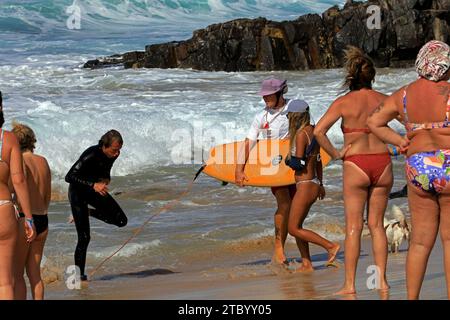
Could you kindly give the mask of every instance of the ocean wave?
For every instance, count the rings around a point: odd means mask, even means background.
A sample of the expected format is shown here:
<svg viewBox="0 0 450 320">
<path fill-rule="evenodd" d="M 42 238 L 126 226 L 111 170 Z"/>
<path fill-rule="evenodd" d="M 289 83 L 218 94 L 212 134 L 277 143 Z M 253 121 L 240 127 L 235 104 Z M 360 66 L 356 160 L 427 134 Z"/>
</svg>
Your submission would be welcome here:
<svg viewBox="0 0 450 320">
<path fill-rule="evenodd" d="M 168 28 L 178 29 L 180 25 L 198 27 L 228 19 L 247 17 L 267 16 L 271 19 L 278 20 L 290 20 L 307 13 L 319 13 L 336 4 L 341 5 L 346 2 L 342 0 L 323 0 L 317 1 L 301 0 L 285 0 L 281 1 L 261 0 L 201 0 L 197 1 L 187 0 L 126 0 L 122 1 L 104 0 L 65 0 L 61 1 L 39 0 L 28 0 L 19 2 L 6 0 L 0 8 L 0 31 L 26 33 L 30 34 L 52 32 L 56 30 L 67 30 L 66 23 L 70 15 L 75 13 L 74 8 L 80 9 L 81 27 L 86 30 L 99 32 L 99 30 L 108 31 L 122 29 L 126 26 L 133 29 L 146 27 L 157 24 L 165 24 Z"/>
<path fill-rule="evenodd" d="M 244 139 L 254 115 L 264 108 L 263 101 L 255 95 L 262 79 L 274 73 L 215 73 L 184 70 L 102 70 L 91 72 L 72 70 L 61 71 L 58 66 L 46 67 L 44 61 L 33 61 L 29 65 L 10 67 L 0 65 L 0 71 L 5 70 L 5 76 L 0 81 L 0 85 L 4 93 L 5 129 L 15 120 L 30 125 L 36 133 L 38 141 L 36 152 L 47 158 L 56 177 L 63 177 L 84 149 L 96 143 L 103 133 L 113 128 L 122 133 L 124 140 L 122 153 L 113 168 L 112 175 L 123 176 L 142 172 L 156 167 L 200 165 L 206 159 L 209 149 L 215 145 Z M 317 70 L 313 72 L 281 72 L 275 76 L 287 78 L 290 85 L 287 98 L 303 98 L 310 104 L 313 117 L 317 122 L 339 93 L 339 89 L 327 87 L 324 91 L 324 77 L 332 83 L 338 83 L 342 76 L 341 70 Z M 399 86 L 396 70 L 380 70 L 382 78 L 375 83 L 376 89 L 386 93 Z M 344 139 L 338 122 L 329 131 L 328 136 L 338 147 Z M 326 170 L 333 175 L 341 173 L 342 165 L 332 163 Z M 407 71 L 408 76 L 402 79 L 402 84 L 414 78 L 414 73 Z M 265 189 L 252 189 L 254 193 L 268 193 Z M 401 125 L 393 123 L 394 129 L 402 130 Z M 65 56 L 64 63 L 68 63 L 72 58 Z M 237 191 L 247 193 L 247 189 Z"/>
<path fill-rule="evenodd" d="M 161 241 L 159 239 L 148 242 L 138 243 L 129 243 L 121 250 L 114 257 L 125 257 L 125 258 L 140 254 L 143 254 L 144 251 L 149 249 L 158 247 L 161 245 Z M 92 251 L 88 253 L 96 258 L 104 258 L 108 257 L 114 253 L 119 247 L 109 247 L 99 250 L 101 251 Z"/>
</svg>

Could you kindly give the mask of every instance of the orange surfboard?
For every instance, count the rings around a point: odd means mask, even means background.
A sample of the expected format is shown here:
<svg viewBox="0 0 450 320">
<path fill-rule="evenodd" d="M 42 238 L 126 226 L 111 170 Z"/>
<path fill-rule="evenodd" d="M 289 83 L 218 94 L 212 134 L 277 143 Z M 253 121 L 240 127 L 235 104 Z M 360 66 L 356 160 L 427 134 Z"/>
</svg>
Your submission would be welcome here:
<svg viewBox="0 0 450 320">
<path fill-rule="evenodd" d="M 289 140 L 259 140 L 250 152 L 248 160 L 245 166 L 245 173 L 249 179 L 244 184 L 248 186 L 265 187 L 287 186 L 285 185 L 295 184 L 294 171 L 285 164 L 285 158 L 288 154 L 289 150 Z M 212 177 L 221 181 L 231 183 L 235 183 L 235 171 L 238 154 L 244 142 L 243 141 L 219 145 L 212 148 L 209 153 L 209 157 L 203 172 Z M 331 158 L 323 149 L 320 150 L 322 161 L 324 167 L 330 162 Z"/>
</svg>

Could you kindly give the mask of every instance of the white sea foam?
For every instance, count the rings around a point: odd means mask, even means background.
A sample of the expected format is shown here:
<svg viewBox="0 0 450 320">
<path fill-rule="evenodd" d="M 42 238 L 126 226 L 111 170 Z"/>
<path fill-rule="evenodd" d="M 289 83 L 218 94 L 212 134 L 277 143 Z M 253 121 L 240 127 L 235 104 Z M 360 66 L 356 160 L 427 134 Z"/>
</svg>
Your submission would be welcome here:
<svg viewBox="0 0 450 320">
<path fill-rule="evenodd" d="M 129 243 L 121 250 L 114 256 L 119 257 L 129 257 L 140 254 L 144 252 L 148 249 L 157 247 L 161 245 L 161 240 L 154 240 L 150 242 L 136 243 Z M 116 247 L 110 247 L 103 249 L 99 251 L 93 251 L 87 253 L 97 258 L 104 258 L 108 257 L 116 251 L 120 247 L 118 246 Z"/>
<path fill-rule="evenodd" d="M 62 177 L 84 149 L 96 143 L 102 134 L 113 127 L 123 134 L 125 143 L 121 155 L 113 169 L 113 175 L 127 175 L 155 166 L 179 164 L 202 163 L 202 149 L 205 153 L 213 145 L 243 139 L 256 112 L 265 106 L 256 94 L 261 80 L 267 77 L 268 73 L 213 73 L 184 70 L 160 70 L 142 71 L 104 70 L 92 73 L 84 70 L 75 72 L 67 71 L 55 79 L 40 71 L 32 76 L 34 80 L 23 80 L 22 86 L 29 88 L 5 97 L 6 129 L 13 119 L 32 125 L 38 137 L 37 152 L 46 155 L 55 174 Z M 330 82 L 339 83 L 342 74 L 340 70 L 319 70 L 314 72 L 280 73 L 279 77 L 287 78 L 290 86 L 288 97 L 301 97 L 310 103 L 313 116 L 317 121 L 340 92 L 338 88 L 330 88 L 321 80 L 326 77 Z M 383 80 L 377 82 L 379 91 L 388 92 L 399 86 L 396 70 L 385 70 Z M 342 143 L 342 135 L 338 122 L 331 129 L 328 135 L 332 141 L 338 145 Z M 32 74 L 30 65 L 9 71 L 18 75 L 24 70 Z M 413 78 L 412 72 L 402 80 L 406 82 Z M 39 93 L 33 83 L 38 83 Z M 166 79 L 173 79 L 167 84 Z M 242 86 L 248 88 L 243 92 Z"/>
</svg>

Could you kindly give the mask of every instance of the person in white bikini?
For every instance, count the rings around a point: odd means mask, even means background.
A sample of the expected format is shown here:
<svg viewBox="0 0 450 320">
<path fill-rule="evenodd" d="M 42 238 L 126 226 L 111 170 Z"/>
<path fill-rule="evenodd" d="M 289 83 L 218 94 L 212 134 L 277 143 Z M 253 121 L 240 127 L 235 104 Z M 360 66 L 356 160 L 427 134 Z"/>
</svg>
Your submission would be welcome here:
<svg viewBox="0 0 450 320">
<path fill-rule="evenodd" d="M 320 156 L 320 147 L 313 135 L 314 128 L 311 124 L 311 119 L 308 105 L 305 101 L 299 100 L 293 100 L 288 103 L 287 108 L 289 123 L 290 149 L 291 153 L 286 159 L 286 164 L 295 171 L 295 178 L 297 191 L 292 201 L 289 214 L 288 231 L 291 236 L 295 237 L 302 259 L 302 265 L 296 272 L 308 272 L 314 270 L 311 259 L 309 248 L 309 243 L 313 243 L 322 247 L 328 252 L 327 266 L 333 263 L 340 249 L 340 245 L 332 242 L 322 237 L 313 231 L 303 228 L 303 223 L 307 216 L 311 207 L 318 198 L 323 199 L 325 195 L 325 191 L 322 181 L 323 176 L 322 167 L 322 162 Z"/>
<path fill-rule="evenodd" d="M 24 224 L 28 243 L 33 241 L 36 235 L 36 232 L 31 212 L 29 195 L 26 180 L 24 174 L 22 156 L 19 145 L 16 138 L 13 133 L 1 129 L 0 138 L 0 300 L 10 300 L 14 299 L 14 259 L 16 251 L 16 246 L 18 234 L 18 214 L 12 201 L 10 189 L 8 183 L 10 179 L 19 200 L 22 205 L 22 209 L 25 216 Z M 2 97 L 0 91 L 0 129 L 4 123 Z"/>
</svg>

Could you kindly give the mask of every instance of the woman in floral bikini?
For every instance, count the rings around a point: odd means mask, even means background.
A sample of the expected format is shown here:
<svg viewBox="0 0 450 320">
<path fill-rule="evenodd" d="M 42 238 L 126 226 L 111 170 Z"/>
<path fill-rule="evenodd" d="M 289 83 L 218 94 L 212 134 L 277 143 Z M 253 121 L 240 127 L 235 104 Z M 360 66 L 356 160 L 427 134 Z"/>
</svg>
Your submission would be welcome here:
<svg viewBox="0 0 450 320">
<path fill-rule="evenodd" d="M 450 85 L 448 81 L 450 77 L 450 47 L 445 43 L 438 41 L 430 41 L 419 52 L 416 63 L 416 68 L 420 78 L 397 91 L 383 103 L 369 119 L 368 124 L 372 132 L 384 141 L 399 146 L 401 150 L 407 153 L 406 172 L 408 187 L 408 196 L 412 226 L 412 235 L 406 265 L 407 294 L 409 299 L 418 299 L 425 273 L 429 256 L 434 245 L 439 229 L 443 245 L 448 298 L 450 298 Z M 388 127 L 387 123 L 399 115 L 402 119 L 407 131 L 407 137 L 403 137 Z"/>
</svg>

